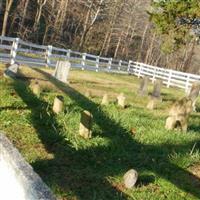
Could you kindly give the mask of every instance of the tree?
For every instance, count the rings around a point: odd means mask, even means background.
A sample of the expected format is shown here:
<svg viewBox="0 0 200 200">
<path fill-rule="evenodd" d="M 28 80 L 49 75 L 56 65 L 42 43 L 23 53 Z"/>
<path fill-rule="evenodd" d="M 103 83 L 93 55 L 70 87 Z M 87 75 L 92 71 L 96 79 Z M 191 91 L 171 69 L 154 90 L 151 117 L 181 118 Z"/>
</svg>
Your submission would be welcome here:
<svg viewBox="0 0 200 200">
<path fill-rule="evenodd" d="M 2 29 L 2 34 L 0 35 L 5 36 L 6 32 L 8 18 L 11 7 L 13 3 L 13 0 L 6 0 L 6 4 L 5 9 L 4 17 Z"/>
<path fill-rule="evenodd" d="M 165 52 L 170 53 L 191 41 L 194 37 L 197 37 L 193 34 L 190 33 L 197 28 L 193 22 L 195 22 L 199 17 L 200 19 L 200 1 L 198 0 L 178 0 L 180 1 L 171 0 L 165 1 L 167 0 L 158 0 L 152 2 L 152 11 L 150 12 L 149 13 L 151 21 L 154 23 L 156 32 L 160 34 L 162 36 L 163 42 L 162 48 Z"/>
</svg>

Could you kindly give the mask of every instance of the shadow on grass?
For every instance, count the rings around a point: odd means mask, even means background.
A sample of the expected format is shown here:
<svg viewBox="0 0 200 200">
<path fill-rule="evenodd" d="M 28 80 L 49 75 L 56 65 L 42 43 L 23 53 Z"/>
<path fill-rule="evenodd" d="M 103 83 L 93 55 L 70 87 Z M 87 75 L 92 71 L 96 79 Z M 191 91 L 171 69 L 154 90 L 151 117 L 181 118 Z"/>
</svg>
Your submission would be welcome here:
<svg viewBox="0 0 200 200">
<path fill-rule="evenodd" d="M 18 106 L 19 107 L 13 106 L 3 106 L 5 107 L 0 107 L 0 112 L 4 110 L 27 110 L 30 109 L 26 106 L 24 107 Z"/>
<path fill-rule="evenodd" d="M 119 185 L 112 185 L 107 177 L 112 177 L 124 174 L 129 168 L 135 168 L 140 173 L 147 171 L 153 172 L 159 176 L 169 181 L 182 190 L 195 196 L 200 199 L 200 191 L 197 184 L 200 180 L 192 174 L 170 162 L 168 156 L 173 150 L 184 153 L 193 144 L 179 145 L 144 145 L 137 142 L 133 139 L 126 129 L 109 117 L 103 112 L 99 106 L 69 86 L 65 84 L 60 83 L 45 72 L 38 69 L 36 70 L 41 73 L 60 90 L 66 94 L 72 99 L 83 109 L 89 110 L 93 114 L 95 123 L 99 125 L 103 133 L 103 136 L 109 138 L 110 142 L 108 146 L 102 146 L 94 147 L 82 150 L 75 150 L 62 134 L 62 129 L 58 124 L 54 115 L 49 108 L 48 103 L 36 97 L 27 89 L 25 84 L 20 81 L 14 82 L 14 87 L 17 93 L 31 110 L 31 121 L 47 151 L 54 153 L 54 159 L 50 160 L 39 160 L 32 164 L 35 169 L 45 181 L 48 185 L 58 189 L 59 193 L 63 193 L 63 197 L 67 191 L 67 196 L 69 200 L 69 194 L 75 195 L 79 199 L 83 200 L 104 199 L 125 199 L 129 198 L 125 195 L 123 186 Z M 142 176 L 138 185 L 145 185 L 154 182 L 154 177 L 149 177 Z M 42 120 L 39 119 L 42 115 Z"/>
</svg>

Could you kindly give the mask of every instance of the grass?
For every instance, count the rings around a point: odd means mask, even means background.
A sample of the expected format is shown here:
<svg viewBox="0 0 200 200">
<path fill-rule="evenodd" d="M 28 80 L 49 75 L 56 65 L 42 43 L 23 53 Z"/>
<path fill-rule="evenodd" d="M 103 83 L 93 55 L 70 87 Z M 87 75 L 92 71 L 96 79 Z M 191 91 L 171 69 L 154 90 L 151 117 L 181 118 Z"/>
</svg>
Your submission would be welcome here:
<svg viewBox="0 0 200 200">
<path fill-rule="evenodd" d="M 200 113 L 193 113 L 189 122 L 189 129 L 187 133 L 181 133 L 177 131 L 168 131 L 164 129 L 167 111 L 173 100 L 184 96 L 183 91 L 173 88 L 168 89 L 163 87 L 162 91 L 163 101 L 156 110 L 150 111 L 146 109 L 148 97 L 142 98 L 137 96 L 138 79 L 132 76 L 80 71 L 70 71 L 70 86 L 60 83 L 50 77 L 47 70 L 30 69 L 23 67 L 20 73 L 30 78 L 13 80 L 2 78 L 3 64 L 0 68 L 0 89 L 1 93 L 0 104 L 0 127 L 15 145 L 55 194 L 58 199 L 78 199 L 82 200 L 119 199 L 154 199 L 200 199 L 200 178 L 196 169 L 199 169 L 200 161 Z M 94 115 L 94 122 L 92 130 L 94 136 L 89 140 L 85 140 L 78 136 L 80 112 L 86 109 Z M 139 178 L 136 188 L 129 190 L 125 189 L 122 183 L 123 174 L 132 167 L 139 172 Z M 65 108 L 61 114 L 55 115 L 51 110 L 54 98 L 58 94 L 62 94 L 64 98 Z M 33 95 L 28 85 L 34 80 L 30 77 L 37 78 L 42 86 L 43 92 L 39 98 Z M 118 108 L 115 102 L 116 96 L 123 91 L 127 99 L 128 106 L 125 110 Z M 111 101 L 108 106 L 100 106 L 101 98 L 106 91 Z M 83 95 L 89 90 L 92 95 L 89 99 Z M 200 104 L 198 100 L 196 108 L 200 109 Z M 131 133 L 130 129 L 134 129 L 135 134 Z M 148 91 L 152 90 L 151 84 Z"/>
</svg>

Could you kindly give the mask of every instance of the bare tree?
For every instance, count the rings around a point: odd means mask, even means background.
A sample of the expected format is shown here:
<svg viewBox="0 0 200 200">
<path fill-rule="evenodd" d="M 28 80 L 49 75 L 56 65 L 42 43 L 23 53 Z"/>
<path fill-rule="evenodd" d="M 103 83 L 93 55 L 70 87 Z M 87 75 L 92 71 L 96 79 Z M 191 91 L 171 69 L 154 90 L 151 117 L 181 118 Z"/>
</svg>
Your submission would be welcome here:
<svg viewBox="0 0 200 200">
<path fill-rule="evenodd" d="M 47 0 L 37 0 L 37 4 L 38 4 L 37 10 L 34 23 L 33 28 L 34 31 L 36 31 L 38 27 L 42 12 L 42 9 L 45 4 L 46 4 Z"/>
<path fill-rule="evenodd" d="M 5 36 L 6 32 L 8 18 L 11 7 L 13 3 L 13 0 L 6 0 L 6 5 L 4 15 L 3 23 L 2 30 L 2 34 L 0 35 Z"/>
</svg>

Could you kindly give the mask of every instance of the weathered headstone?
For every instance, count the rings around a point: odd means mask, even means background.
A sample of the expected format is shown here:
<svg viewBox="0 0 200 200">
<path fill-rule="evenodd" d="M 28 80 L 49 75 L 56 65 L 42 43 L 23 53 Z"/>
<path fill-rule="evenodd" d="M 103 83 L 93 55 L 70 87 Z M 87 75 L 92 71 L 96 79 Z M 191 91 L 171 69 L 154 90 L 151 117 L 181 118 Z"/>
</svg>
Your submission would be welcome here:
<svg viewBox="0 0 200 200">
<path fill-rule="evenodd" d="M 106 94 L 105 93 L 102 99 L 101 105 L 108 105 L 109 101 L 108 100 L 108 95 Z"/>
<path fill-rule="evenodd" d="M 40 96 L 41 90 L 41 89 L 40 85 L 38 81 L 35 81 L 32 86 L 32 90 L 33 94 L 37 95 L 35 96 Z"/>
<path fill-rule="evenodd" d="M 19 67 L 19 65 L 17 64 L 13 64 L 9 66 L 4 72 L 4 76 L 7 77 L 12 77 L 12 78 L 17 76 L 18 71 Z"/>
<path fill-rule="evenodd" d="M 68 83 L 68 79 L 69 73 L 71 66 L 70 62 L 66 61 L 58 61 L 56 65 L 55 72 L 54 70 L 53 76 L 57 79 L 61 81 L 61 82 Z"/>
<path fill-rule="evenodd" d="M 149 78 L 146 76 L 144 76 L 141 81 L 140 86 L 138 92 L 138 94 L 141 96 L 146 96 L 148 93 L 148 86 Z"/>
<path fill-rule="evenodd" d="M 131 169 L 125 173 L 123 177 L 124 181 L 124 183 L 125 187 L 129 189 L 134 187 L 136 183 L 138 178 L 138 174 L 136 170 L 132 169 Z"/>
<path fill-rule="evenodd" d="M 86 110 L 81 113 L 81 117 L 79 131 L 79 135 L 86 139 L 91 138 L 92 134 L 91 127 L 92 129 L 92 121 L 93 117 L 91 113 L 88 111 Z"/>
<path fill-rule="evenodd" d="M 119 106 L 123 108 L 125 108 L 125 102 L 126 98 L 123 93 L 119 93 L 121 94 L 117 97 L 118 105 Z"/>
<path fill-rule="evenodd" d="M 190 92 L 188 97 L 192 100 L 193 104 L 193 111 L 196 111 L 196 109 L 195 105 L 200 92 L 200 82 L 194 82 L 192 85 Z"/>
<path fill-rule="evenodd" d="M 154 86 L 153 91 L 151 96 L 156 98 L 159 99 L 161 98 L 161 92 L 162 84 L 162 80 L 156 80 L 154 84 Z"/>
<path fill-rule="evenodd" d="M 54 100 L 53 109 L 54 113 L 58 114 L 59 113 L 63 110 L 64 99 L 63 96 L 59 95 L 57 96 L 56 96 Z"/>
<path fill-rule="evenodd" d="M 151 110 L 155 109 L 158 103 L 162 101 L 161 95 L 162 81 L 160 80 L 156 80 L 154 84 L 154 86 L 152 94 L 150 96 L 149 103 L 148 101 L 147 108 Z"/>
<path fill-rule="evenodd" d="M 186 97 L 183 98 L 175 102 L 171 107 L 169 111 L 169 115 L 166 121 L 165 128 L 168 130 L 172 130 L 178 127 L 180 127 L 182 131 L 186 132 L 187 130 L 188 124 L 188 120 L 190 115 L 192 111 L 192 101 L 190 98 Z"/>
</svg>

